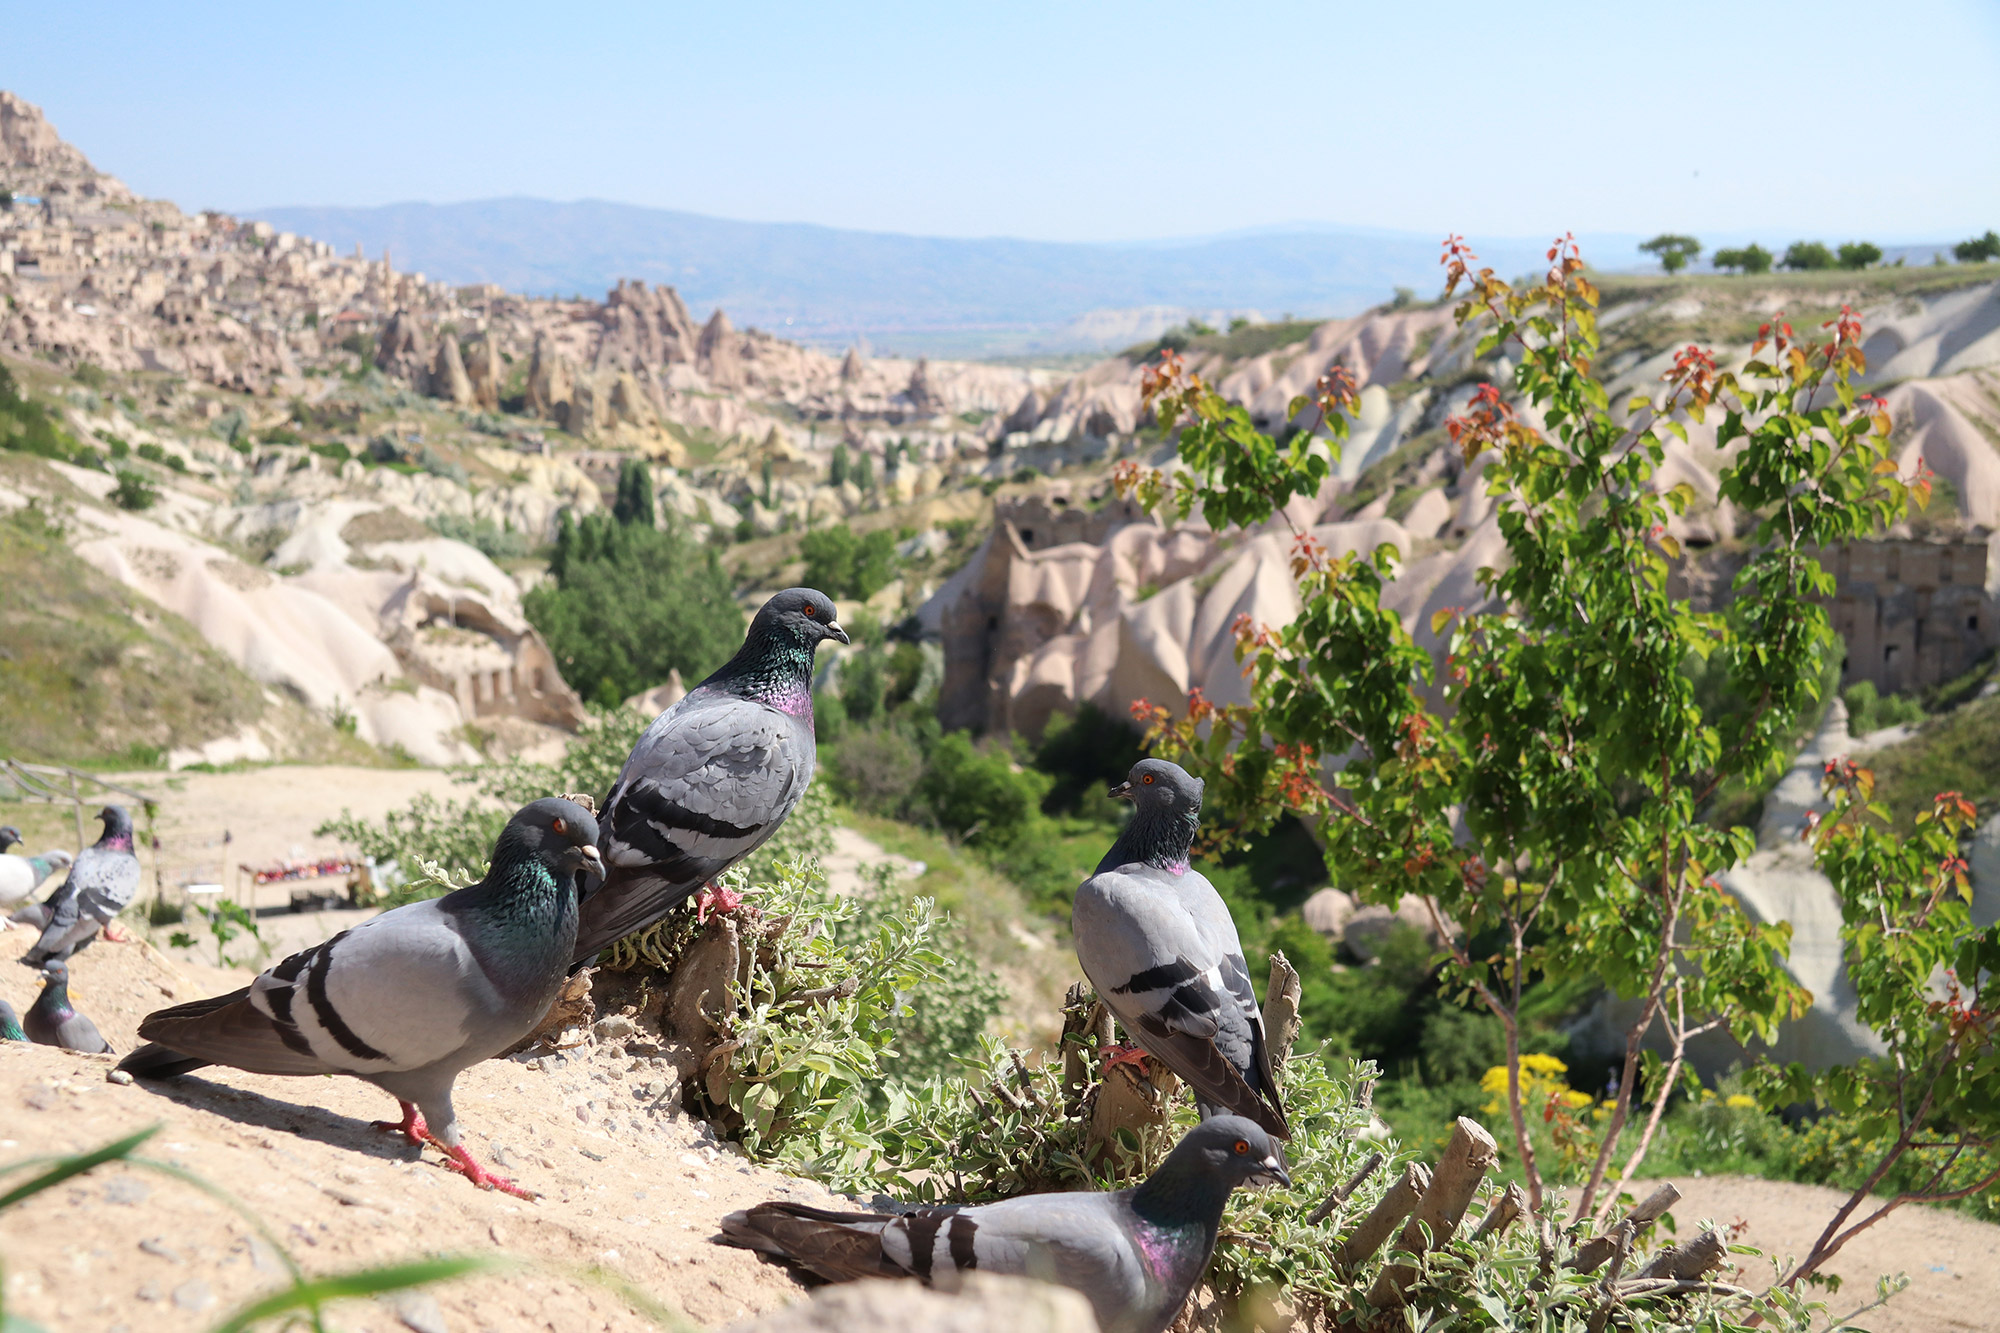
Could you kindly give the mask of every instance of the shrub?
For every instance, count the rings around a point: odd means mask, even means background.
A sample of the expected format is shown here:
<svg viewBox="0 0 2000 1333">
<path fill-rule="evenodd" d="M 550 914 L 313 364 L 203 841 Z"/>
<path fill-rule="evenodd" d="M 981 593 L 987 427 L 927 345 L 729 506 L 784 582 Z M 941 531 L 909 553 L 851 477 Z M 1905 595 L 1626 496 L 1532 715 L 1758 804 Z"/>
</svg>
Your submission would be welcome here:
<svg viewBox="0 0 2000 1333">
<path fill-rule="evenodd" d="M 1795 271 L 1819 271 L 1835 268 L 1837 260 L 1834 254 L 1824 243 L 1796 241 L 1788 247 L 1780 263 L 1781 267 Z"/>
<path fill-rule="evenodd" d="M 471 545 L 493 560 L 507 560 L 525 558 L 534 551 L 535 545 L 526 534 L 496 524 L 489 518 L 476 519 L 453 514 L 431 516 L 425 522 L 438 535 Z"/>
<path fill-rule="evenodd" d="M 1849 712 L 1851 734 L 1858 737 L 1883 728 L 1919 722 L 1927 715 L 1918 700 L 1900 695 L 1881 696 L 1873 682 L 1863 680 L 1849 687 L 1842 696 Z"/>
<path fill-rule="evenodd" d="M 121 468 L 116 474 L 117 484 L 109 498 L 121 508 L 134 511 L 145 510 L 157 503 L 160 497 L 157 490 L 148 479 L 139 473 Z"/>
<path fill-rule="evenodd" d="M 896 577 L 895 534 L 882 528 L 860 537 L 844 524 L 837 524 L 807 533 L 801 540 L 801 553 L 806 563 L 804 583 L 837 598 L 867 600 Z"/>
<path fill-rule="evenodd" d="M 1072 715 L 1053 716 L 1034 752 L 1035 766 L 1053 779 L 1042 808 L 1048 813 L 1105 812 L 1101 794 L 1108 787 L 1124 780 L 1131 768 L 1143 755 L 1139 732 L 1124 719 L 1115 718 L 1093 704 L 1085 703 Z"/>
<path fill-rule="evenodd" d="M 621 461 L 612 515 L 621 524 L 637 523 L 643 526 L 654 526 L 656 519 L 655 495 L 647 465 L 641 460 L 626 458 Z"/>
<path fill-rule="evenodd" d="M 831 775 L 843 799 L 858 809 L 885 815 L 903 814 L 923 772 L 924 759 L 915 742 L 895 728 L 856 729 L 846 735 L 832 755 Z"/>
<path fill-rule="evenodd" d="M 676 528 L 658 529 L 637 523 L 621 524 L 605 514 L 589 515 L 574 524 L 564 512 L 550 564 L 551 581 L 529 591 L 523 599 L 527 616 L 544 635 L 566 678 L 584 698 L 606 708 L 665 680 L 676 669 L 691 684 L 719 666 L 740 646 L 745 625 L 715 551 L 699 547 Z"/>
<path fill-rule="evenodd" d="M 1711 258 L 1716 269 L 1732 269 L 1748 275 L 1768 273 L 1774 261 L 1773 255 L 1758 244 L 1752 243 L 1746 247 L 1716 250 Z"/>
<path fill-rule="evenodd" d="M 1008 842 L 1038 814 L 1041 801 L 1050 784 L 1044 775 L 1017 767 L 1005 751 L 992 747 L 978 748 L 964 732 L 952 732 L 941 737 L 928 754 L 923 775 L 923 797 L 940 827 L 969 841 L 980 837 L 990 842 Z"/>
</svg>

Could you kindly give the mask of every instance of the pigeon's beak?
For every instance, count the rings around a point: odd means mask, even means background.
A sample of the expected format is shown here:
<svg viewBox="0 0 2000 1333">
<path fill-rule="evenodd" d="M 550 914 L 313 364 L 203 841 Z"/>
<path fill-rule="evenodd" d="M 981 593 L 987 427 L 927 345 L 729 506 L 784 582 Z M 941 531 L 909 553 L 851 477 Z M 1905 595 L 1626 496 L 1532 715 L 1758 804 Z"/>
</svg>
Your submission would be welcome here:
<svg viewBox="0 0 2000 1333">
<path fill-rule="evenodd" d="M 607 874 L 601 854 L 596 846 L 587 844 L 577 848 L 583 870 L 600 882 Z"/>
<path fill-rule="evenodd" d="M 829 621 L 825 627 L 827 637 L 835 639 L 843 645 L 847 645 L 851 643 L 849 635 L 837 622 Z"/>
<path fill-rule="evenodd" d="M 1114 799 L 1127 800 L 1134 800 L 1134 793 L 1130 780 L 1119 783 L 1109 789 L 1108 796 Z"/>
<path fill-rule="evenodd" d="M 1287 1170 L 1277 1153 L 1269 1154 L 1252 1172 L 1250 1178 L 1253 1183 L 1269 1183 L 1288 1189 L 1292 1183 Z"/>
</svg>

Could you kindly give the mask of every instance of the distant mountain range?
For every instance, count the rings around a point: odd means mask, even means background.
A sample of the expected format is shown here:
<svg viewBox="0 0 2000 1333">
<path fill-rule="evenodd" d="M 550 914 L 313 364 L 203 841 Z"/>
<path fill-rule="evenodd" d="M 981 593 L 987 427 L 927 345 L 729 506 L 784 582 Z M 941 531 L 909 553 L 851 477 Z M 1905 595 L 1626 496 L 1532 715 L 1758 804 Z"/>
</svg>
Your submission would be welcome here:
<svg viewBox="0 0 2000 1333">
<path fill-rule="evenodd" d="M 1272 318 L 1347 315 L 1387 299 L 1399 285 L 1433 297 L 1439 287 L 1439 236 L 1308 225 L 1178 241 L 1102 244 L 937 238 L 843 230 L 806 224 L 745 222 L 603 201 L 556 202 L 510 198 L 440 205 L 412 203 L 369 208 L 283 207 L 254 210 L 247 216 L 348 249 L 359 243 L 373 256 L 388 247 L 397 266 L 456 284 L 487 282 L 532 295 L 600 294 L 621 277 L 675 286 L 699 318 L 719 306 L 739 325 L 754 325 L 800 341 L 834 348 L 864 341 L 877 350 L 967 357 L 1102 351 L 1151 336 L 1193 314 L 1212 320 L 1240 314 Z M 1546 241 L 1503 239 L 1484 243 L 1481 256 L 1506 275 L 1538 267 Z M 1600 266 L 1625 267 L 1639 262 L 1634 237 L 1594 237 L 1587 253 Z"/>
</svg>

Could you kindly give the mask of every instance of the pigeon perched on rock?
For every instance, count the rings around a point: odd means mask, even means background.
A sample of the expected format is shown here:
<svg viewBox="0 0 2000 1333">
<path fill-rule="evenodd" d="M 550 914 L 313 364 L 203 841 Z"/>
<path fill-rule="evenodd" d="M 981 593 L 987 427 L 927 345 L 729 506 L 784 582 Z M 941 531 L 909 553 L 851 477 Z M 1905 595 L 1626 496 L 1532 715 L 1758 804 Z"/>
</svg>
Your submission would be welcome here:
<svg viewBox="0 0 2000 1333">
<path fill-rule="evenodd" d="M 1161 1333 L 1175 1320 L 1214 1252 L 1224 1205 L 1236 1186 L 1261 1182 L 1290 1183 L 1277 1147 L 1256 1123 L 1240 1117 L 1219 1115 L 1190 1130 L 1143 1185 L 1121 1191 L 1035 1194 L 978 1206 L 922 1208 L 905 1214 L 843 1213 L 783 1202 L 767 1203 L 723 1217 L 721 1241 L 783 1258 L 829 1281 L 913 1276 L 943 1290 L 955 1290 L 962 1274 L 971 1270 L 1030 1276 L 1076 1289 L 1090 1299 L 1103 1333 Z"/>
<path fill-rule="evenodd" d="M 1190 868 L 1189 853 L 1199 822 L 1204 784 L 1170 761 L 1145 758 L 1109 794 L 1135 802 L 1135 816 L 1073 900 L 1072 929 L 1078 958 L 1100 997 L 1139 1047 L 1188 1083 L 1204 1116 L 1223 1111 L 1250 1118 L 1279 1139 L 1291 1137 L 1271 1065 L 1262 1019 L 1236 928 L 1224 901 L 1205 877 Z"/>
<path fill-rule="evenodd" d="M 529 803 L 513 816 L 499 836 L 485 880 L 443 896 L 394 908 L 282 961 L 240 991 L 151 1013 L 139 1031 L 149 1042 L 118 1066 L 137 1076 L 162 1079 L 213 1063 L 273 1075 L 349 1074 L 374 1084 L 400 1100 L 403 1120 L 377 1126 L 441 1148 L 452 1167 L 480 1186 L 533 1197 L 478 1165 L 464 1147 L 451 1096 L 455 1077 L 467 1067 L 506 1051 L 537 1028 L 562 988 L 577 928 L 577 903 L 587 879 L 602 872 L 596 818 L 575 802 L 554 798 Z"/>
<path fill-rule="evenodd" d="M 75 1011 L 68 993 L 68 966 L 60 960 L 52 960 L 43 966 L 44 987 L 26 1015 L 22 1026 L 28 1038 L 35 1043 L 86 1053 L 111 1053 L 112 1049 L 89 1018 Z"/>
<path fill-rule="evenodd" d="M 42 928 L 38 942 L 19 960 L 24 964 L 38 968 L 48 960 L 64 960 L 85 946 L 129 904 L 139 884 L 140 867 L 133 849 L 133 826 L 128 812 L 121 805 L 107 805 L 98 813 L 104 829 L 98 841 L 75 858 L 65 882 L 43 903 L 22 908 L 11 919 Z"/>
<path fill-rule="evenodd" d="M 17 1013 L 6 1001 L 0 999 L 0 1040 L 27 1042 L 28 1038 Z"/>
<path fill-rule="evenodd" d="M 33 857 L 0 855 L 0 910 L 10 909 L 23 902 L 56 870 L 70 866 L 74 859 L 68 851 L 53 849 Z M 0 923 L 0 929 L 6 928 L 4 923 Z"/>
<path fill-rule="evenodd" d="M 758 611 L 737 654 L 656 719 L 635 746 L 600 811 L 607 880 L 585 903 L 574 961 L 583 963 L 614 941 L 654 923 L 768 839 L 796 807 L 812 778 L 817 757 L 810 687 L 816 647 L 826 639 L 849 643 L 830 599 L 812 589 L 794 588 L 776 594 Z"/>
</svg>

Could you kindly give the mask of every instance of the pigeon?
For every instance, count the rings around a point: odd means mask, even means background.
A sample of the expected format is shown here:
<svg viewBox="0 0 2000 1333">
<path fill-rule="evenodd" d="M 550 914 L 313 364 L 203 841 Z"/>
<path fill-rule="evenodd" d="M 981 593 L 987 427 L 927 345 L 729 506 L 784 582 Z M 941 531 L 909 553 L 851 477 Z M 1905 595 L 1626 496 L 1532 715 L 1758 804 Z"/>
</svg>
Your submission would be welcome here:
<svg viewBox="0 0 2000 1333">
<path fill-rule="evenodd" d="M 38 968 L 49 960 L 64 960 L 86 945 L 129 904 L 138 886 L 141 868 L 133 851 L 133 830 L 130 816 L 122 805 L 107 805 L 98 813 L 104 829 L 99 840 L 76 857 L 63 884 L 42 903 L 21 909 L 11 919 L 43 928 L 36 944 L 20 959 L 23 964 Z"/>
<path fill-rule="evenodd" d="M 6 1001 L 0 999 L 0 1040 L 22 1042 L 29 1040 L 21 1024 L 18 1014 Z"/>
<path fill-rule="evenodd" d="M 1072 931 L 1080 963 L 1099 995 L 1141 1049 L 1188 1083 L 1204 1116 L 1223 1111 L 1250 1118 L 1279 1139 L 1291 1137 L 1273 1073 L 1261 1015 L 1235 925 L 1223 900 L 1205 877 L 1190 868 L 1189 852 L 1199 821 L 1204 784 L 1170 761 L 1144 758 L 1110 794 L 1136 803 L 1134 816 L 1092 876 L 1080 886 L 1073 904 Z"/>
<path fill-rule="evenodd" d="M 0 826 L 0 853 L 4 853 L 12 846 L 22 843 L 23 839 L 18 828 L 10 825 Z"/>
<path fill-rule="evenodd" d="M 27 899 L 57 869 L 71 866 L 73 858 L 67 851 L 53 849 L 33 857 L 0 855 L 0 910 L 12 908 Z M 0 929 L 6 929 L 5 923 L 0 921 Z"/>
<path fill-rule="evenodd" d="M 830 598 L 812 589 L 794 588 L 776 594 L 759 610 L 737 655 L 661 714 L 638 741 L 600 810 L 606 879 L 583 907 L 574 961 L 580 965 L 617 940 L 655 923 L 769 838 L 797 806 L 812 778 L 817 758 L 810 683 L 817 645 L 828 639 L 849 643 Z"/>
<path fill-rule="evenodd" d="M 112 1049 L 89 1018 L 76 1012 L 68 996 L 68 964 L 53 959 L 43 966 L 44 987 L 26 1015 L 22 1026 L 28 1039 L 36 1043 L 86 1053 L 111 1053 Z"/>
<path fill-rule="evenodd" d="M 154 1012 L 139 1025 L 147 1042 L 118 1066 L 137 1077 L 166 1078 L 214 1063 L 274 1075 L 349 1074 L 374 1084 L 398 1099 L 404 1119 L 376 1125 L 444 1151 L 448 1166 L 478 1185 L 531 1199 L 532 1195 L 482 1168 L 465 1148 L 452 1102 L 453 1081 L 464 1068 L 507 1051 L 537 1028 L 561 990 L 576 933 L 578 895 L 602 870 L 595 816 L 574 801 L 552 798 L 529 803 L 514 815 L 499 836 L 485 880 L 443 896 L 394 908 L 288 958 L 239 991 Z"/>
<path fill-rule="evenodd" d="M 1225 1204 L 1236 1186 L 1255 1183 L 1291 1184 L 1278 1149 L 1257 1123 L 1227 1114 L 1209 1119 L 1187 1133 L 1145 1183 L 1122 1191 L 1033 1194 L 981 1206 L 923 1208 L 902 1214 L 836 1212 L 785 1202 L 769 1202 L 722 1218 L 720 1241 L 788 1260 L 829 1281 L 913 1277 L 946 1291 L 957 1289 L 962 1273 L 973 1270 L 1030 1276 L 1076 1289 L 1090 1300 L 1103 1333 L 1161 1333 L 1175 1320 L 1212 1257 Z"/>
</svg>

